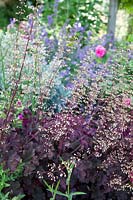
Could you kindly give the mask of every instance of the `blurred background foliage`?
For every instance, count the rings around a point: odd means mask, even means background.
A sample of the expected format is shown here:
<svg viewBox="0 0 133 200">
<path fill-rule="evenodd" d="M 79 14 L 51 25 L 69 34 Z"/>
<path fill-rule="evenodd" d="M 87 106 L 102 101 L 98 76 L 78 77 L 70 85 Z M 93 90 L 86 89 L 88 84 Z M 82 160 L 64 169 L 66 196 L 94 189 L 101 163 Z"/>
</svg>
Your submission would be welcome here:
<svg viewBox="0 0 133 200">
<path fill-rule="evenodd" d="M 11 19 L 14 18 L 15 18 L 21 21 L 22 20 L 31 12 L 31 10 L 28 5 L 34 3 L 31 1 L 32 2 L 28 1 L 23 2 L 25 1 L 20 2 L 16 0 L 9 0 L 5 1 L 1 0 L 0 3 L 0 29 L 2 29 L 6 30 L 7 25 L 9 24 Z M 20 14 L 21 11 L 21 16 Z"/>
<path fill-rule="evenodd" d="M 121 10 L 122 9 L 128 10 L 127 11 L 128 13 L 133 14 L 133 1 L 131 0 L 119 0 Z"/>
<path fill-rule="evenodd" d="M 126 11 L 129 15 L 128 20 L 128 27 L 126 39 L 131 42 L 133 41 L 133 0 L 119 0 L 120 2 L 119 8 Z"/>
<path fill-rule="evenodd" d="M 71 0 L 60 1 L 48 0 L 44 0 L 44 8 L 43 17 L 44 21 L 50 16 L 54 18 L 54 22 L 57 25 L 62 26 L 68 19 L 69 24 L 72 25 L 76 22 L 75 21 L 82 23 L 80 24 L 88 30 L 92 30 L 97 33 L 98 33 L 101 28 L 103 28 L 107 21 L 105 21 L 105 19 L 107 16 L 107 12 L 105 12 L 105 3 L 103 6 L 103 1 L 101 0 L 89 0 L 91 1 L 86 0 L 78 1 L 80 0 L 75 0 L 69 1 Z M 55 19 L 54 17 L 55 15 Z"/>
<path fill-rule="evenodd" d="M 0 0 L 0 29 L 5 29 L 5 31 L 7 26 L 10 22 L 11 17 L 12 18 L 16 18 L 20 21 L 24 19 L 31 11 L 30 6 L 35 6 L 38 4 L 42 4 L 44 8 L 43 12 L 42 21 L 50 23 L 54 25 L 52 26 L 56 25 L 57 29 L 64 25 L 65 22 L 67 22 L 71 25 L 72 25 L 76 22 L 80 21 L 78 29 L 79 28 L 83 26 L 87 29 L 85 30 L 90 30 L 95 34 L 102 33 L 106 33 L 107 26 L 109 13 L 109 2 L 112 0 L 56 0 L 25 0 L 21 1 L 15 0 Z M 119 4 L 118 10 L 125 10 L 126 13 L 128 13 L 128 19 L 126 23 L 128 24 L 127 32 L 125 37 L 128 41 L 132 41 L 133 39 L 133 5 L 133 1 L 131 0 L 117 0 Z M 20 13 L 20 9 L 22 11 L 21 15 L 16 13 Z M 123 20 L 124 23 L 124 17 L 122 20 Z"/>
<path fill-rule="evenodd" d="M 43 19 L 46 23 L 48 19 L 49 20 L 53 21 L 56 25 L 57 26 L 63 26 L 65 22 L 69 19 L 69 24 L 71 25 L 75 23 L 75 21 L 80 21 L 82 26 L 83 26 L 90 30 L 94 30 L 94 32 L 98 33 L 102 26 L 103 28 L 105 23 L 104 19 L 106 15 L 107 18 L 107 12 L 103 12 L 103 8 L 101 11 L 101 7 L 103 7 L 103 1 L 101 0 L 89 0 L 91 1 L 85 0 L 80 1 L 78 0 L 71 0 L 73 1 L 67 0 L 49 0 L 37 1 L 33 0 L 25 1 L 22 6 L 18 1 L 15 1 L 9 0 L 9 2 L 4 4 L 6 5 L 5 6 L 1 6 L 0 9 L 0 27 L 1 29 L 6 27 L 9 23 L 10 22 L 10 18 L 18 18 L 16 13 L 20 6 L 21 5 L 21 10 L 23 6 L 23 12 L 24 10 L 25 16 L 32 11 L 27 7 L 30 5 L 34 5 L 34 6 L 39 3 L 37 2 L 44 4 Z M 19 15 L 19 19 L 20 21 L 23 17 Z"/>
</svg>

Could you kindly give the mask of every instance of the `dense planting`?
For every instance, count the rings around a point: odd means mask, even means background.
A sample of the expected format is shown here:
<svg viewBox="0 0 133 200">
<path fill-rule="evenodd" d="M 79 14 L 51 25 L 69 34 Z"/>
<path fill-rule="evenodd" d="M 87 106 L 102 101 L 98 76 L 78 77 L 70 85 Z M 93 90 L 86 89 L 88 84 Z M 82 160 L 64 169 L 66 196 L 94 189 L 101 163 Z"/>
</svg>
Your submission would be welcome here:
<svg viewBox="0 0 133 200">
<path fill-rule="evenodd" d="M 14 179 L 7 179 L 5 183 L 9 181 L 9 185 L 4 186 L 0 191 L 0 195 L 8 195 L 10 199 L 21 194 L 25 195 L 23 199 L 28 200 L 41 200 L 50 199 L 52 194 L 47 189 L 46 184 L 57 186 L 59 191 L 67 195 L 66 191 L 79 192 L 85 192 L 81 195 L 74 195 L 72 199 L 95 200 L 113 199 L 130 200 L 133 180 L 132 161 L 132 89 L 131 85 L 132 81 L 132 50 L 127 46 L 123 46 L 118 44 L 107 51 L 105 47 L 105 37 L 98 40 L 92 39 L 89 33 L 84 36 L 86 29 L 78 26 L 78 22 L 70 27 L 66 23 L 60 31 L 56 32 L 51 28 L 49 24 L 44 24 L 41 20 L 41 15 L 40 10 L 29 16 L 27 20 L 20 23 L 18 28 L 14 19 L 9 26 L 6 34 L 0 32 L 0 144 L 0 172 L 1 178 L 4 171 L 10 175 L 17 174 Z M 66 166 L 69 165 L 63 163 L 74 163 L 70 178 Z M 66 199 L 66 196 L 62 196 L 57 192 L 55 199 L 61 200 Z M 68 176 L 70 183 L 70 187 L 68 190 Z M 23 197 L 19 195 L 18 199 Z"/>
</svg>

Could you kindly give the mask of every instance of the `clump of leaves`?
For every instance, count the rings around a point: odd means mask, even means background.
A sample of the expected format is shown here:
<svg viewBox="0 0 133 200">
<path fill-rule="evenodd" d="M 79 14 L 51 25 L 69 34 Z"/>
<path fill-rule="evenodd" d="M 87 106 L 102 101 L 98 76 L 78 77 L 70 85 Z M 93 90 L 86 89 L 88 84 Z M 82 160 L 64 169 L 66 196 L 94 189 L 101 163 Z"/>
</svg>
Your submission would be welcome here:
<svg viewBox="0 0 133 200">
<path fill-rule="evenodd" d="M 14 173 L 10 174 L 10 171 L 8 170 L 4 170 L 2 165 L 0 165 L 0 199 L 3 200 L 19 200 L 23 198 L 25 196 L 21 194 L 22 195 L 18 195 L 12 198 L 10 198 L 10 192 L 6 192 L 5 194 L 4 189 L 9 187 L 10 186 L 10 182 L 12 181 L 16 181 L 14 180 L 19 177 L 19 175 L 21 172 L 22 165 L 20 164 L 17 169 Z"/>
<path fill-rule="evenodd" d="M 101 199 L 108 198 L 111 193 L 117 198 L 119 198 L 120 193 L 116 190 L 122 191 L 124 200 L 129 198 L 130 194 L 130 189 L 132 186 L 131 178 L 132 166 L 132 157 L 131 152 L 132 148 L 131 143 L 131 133 L 132 129 L 131 122 L 131 113 L 132 115 L 131 105 L 126 105 L 123 100 L 123 97 L 119 96 L 115 99 L 113 95 L 102 99 L 99 95 L 95 98 L 96 104 L 93 100 L 93 96 L 87 92 L 86 95 L 80 96 L 82 101 L 76 102 L 74 107 L 63 112 L 50 115 L 46 114 L 42 120 L 37 120 L 33 115 L 31 118 L 31 111 L 26 110 L 26 115 L 23 122 L 23 128 L 10 129 L 9 133 L 3 136 L 0 146 L 1 160 L 6 166 L 14 171 L 21 158 L 24 164 L 23 175 L 19 181 L 19 190 L 23 190 L 24 193 L 27 199 L 41 197 L 48 199 L 50 194 L 43 188 L 43 178 L 47 182 L 51 184 L 56 181 L 60 180 L 59 190 L 63 193 L 65 192 L 67 187 L 66 181 L 66 171 L 60 161 L 60 157 L 62 157 L 64 161 L 67 160 L 75 161 L 75 167 L 72 174 L 71 181 L 71 185 L 72 191 L 82 191 L 87 194 L 83 197 L 81 195 L 80 199 Z M 28 116 L 31 120 L 26 120 Z M 85 109 L 83 113 L 82 107 Z M 15 188 L 11 189 L 15 192 Z M 79 199 L 78 195 L 75 199 Z"/>
</svg>

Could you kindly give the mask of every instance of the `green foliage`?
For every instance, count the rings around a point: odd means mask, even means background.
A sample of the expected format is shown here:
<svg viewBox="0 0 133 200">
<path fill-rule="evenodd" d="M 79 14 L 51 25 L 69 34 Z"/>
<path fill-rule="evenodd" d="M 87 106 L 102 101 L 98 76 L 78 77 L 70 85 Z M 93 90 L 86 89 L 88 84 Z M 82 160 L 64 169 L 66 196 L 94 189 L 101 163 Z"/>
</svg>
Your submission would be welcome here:
<svg viewBox="0 0 133 200">
<path fill-rule="evenodd" d="M 126 38 L 128 42 L 133 42 L 133 15 L 131 14 L 130 13 L 128 20 L 128 31 L 127 38 Z"/>
<path fill-rule="evenodd" d="M 60 182 L 61 181 L 58 181 L 56 186 L 55 187 L 54 189 L 54 185 L 50 186 L 44 179 L 44 182 L 46 186 L 48 189 L 48 191 L 50 191 L 52 195 L 52 199 L 51 197 L 50 200 L 55 200 L 56 196 L 57 192 L 58 194 L 58 189 Z"/>
<path fill-rule="evenodd" d="M 133 1 L 131 0 L 120 0 L 120 7 L 121 9 L 125 9 L 127 12 L 132 14 L 133 12 Z"/>
<path fill-rule="evenodd" d="M 129 15 L 128 20 L 128 32 L 126 38 L 126 39 L 128 42 L 132 42 L 133 40 L 133 1 L 131 0 L 119 0 L 119 7 L 120 9 L 124 9 Z"/>
<path fill-rule="evenodd" d="M 2 192 L 3 188 L 8 187 L 9 186 L 8 181 L 9 181 L 8 172 L 10 171 L 6 170 L 4 171 L 2 166 L 0 166 L 0 194 Z"/>
<path fill-rule="evenodd" d="M 46 22 L 49 15 L 53 16 L 55 25 L 58 26 L 62 26 L 67 21 L 69 21 L 69 24 L 72 25 L 77 21 L 80 21 L 82 26 L 83 26 L 90 30 L 93 30 L 98 33 L 104 23 L 102 19 L 102 15 L 103 16 L 106 14 L 101 11 L 101 7 L 103 6 L 103 1 L 101 0 L 89 0 L 91 1 L 85 0 L 81 0 L 83 1 L 77 0 L 65 0 L 61 1 L 57 4 L 58 3 L 54 3 L 54 0 L 46 0 L 48 1 L 44 1 L 44 7 L 43 18 Z"/>
<path fill-rule="evenodd" d="M 0 20 L 1 18 L 0 23 L 0 28 L 2 28 L 6 26 L 7 26 L 8 22 L 9 24 L 8 16 L 6 8 L 2 7 L 0 9 Z"/>
<path fill-rule="evenodd" d="M 2 165 L 0 165 L 0 200 L 21 200 L 24 196 L 25 195 L 19 195 L 12 198 L 12 199 L 9 197 L 10 193 L 11 192 L 7 192 L 6 194 L 2 191 L 6 188 L 10 186 L 10 181 L 14 181 L 15 179 L 19 177 L 22 172 L 23 164 L 20 163 L 17 169 L 14 173 L 11 174 L 9 170 L 4 170 Z"/>
<path fill-rule="evenodd" d="M 133 42 L 133 34 L 130 34 L 128 35 L 126 40 L 129 42 Z"/>
<path fill-rule="evenodd" d="M 25 18 L 28 14 L 32 12 L 32 11 L 29 6 L 25 3 L 19 3 L 19 2 L 18 0 L 16 4 L 15 1 L 13 4 L 5 6 L 4 8 L 4 6 L 0 7 L 0 29 L 6 29 L 7 25 L 10 23 L 10 19 L 15 18 L 20 21 L 24 19 L 25 19 Z"/>
<path fill-rule="evenodd" d="M 67 171 L 67 180 L 66 178 L 67 191 L 65 193 L 58 191 L 59 186 L 60 182 L 61 181 L 58 181 L 56 186 L 55 187 L 54 189 L 54 185 L 50 186 L 44 179 L 44 182 L 48 189 L 48 191 L 50 191 L 52 195 L 52 199 L 51 197 L 50 200 L 54 200 L 56 199 L 56 195 L 61 195 L 59 196 L 65 197 L 69 200 L 72 200 L 73 196 L 80 195 L 84 195 L 87 193 L 81 192 L 70 192 L 70 182 L 73 169 L 75 165 L 73 162 L 67 161 L 63 161 L 62 159 L 62 163 L 65 167 Z"/>
</svg>

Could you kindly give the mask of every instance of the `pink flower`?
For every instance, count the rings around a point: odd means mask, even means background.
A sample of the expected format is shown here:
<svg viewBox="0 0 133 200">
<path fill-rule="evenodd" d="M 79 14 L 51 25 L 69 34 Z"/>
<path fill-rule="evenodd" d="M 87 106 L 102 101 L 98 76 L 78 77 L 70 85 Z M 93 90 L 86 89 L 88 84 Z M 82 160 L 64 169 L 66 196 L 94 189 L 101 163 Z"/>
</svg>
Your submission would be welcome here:
<svg viewBox="0 0 133 200">
<path fill-rule="evenodd" d="M 24 118 L 23 114 L 19 114 L 18 117 L 19 120 L 23 120 Z"/>
<path fill-rule="evenodd" d="M 124 105 L 129 106 L 131 103 L 131 99 L 129 98 L 124 98 L 123 101 Z"/>
<path fill-rule="evenodd" d="M 104 57 L 105 53 L 106 55 L 106 50 L 103 46 L 99 45 L 98 45 L 95 50 L 96 56 L 100 58 Z"/>
</svg>

